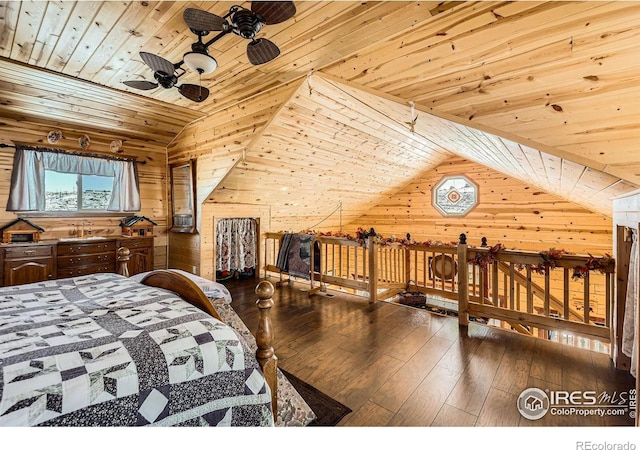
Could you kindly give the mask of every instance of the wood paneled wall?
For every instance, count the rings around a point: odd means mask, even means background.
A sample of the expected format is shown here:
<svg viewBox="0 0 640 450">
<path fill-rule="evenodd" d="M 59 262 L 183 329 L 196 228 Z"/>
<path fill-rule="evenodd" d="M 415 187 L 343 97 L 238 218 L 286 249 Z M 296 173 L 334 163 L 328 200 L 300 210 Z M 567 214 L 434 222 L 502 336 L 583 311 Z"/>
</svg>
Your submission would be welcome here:
<svg viewBox="0 0 640 450">
<path fill-rule="evenodd" d="M 217 211 L 216 207 L 208 204 L 210 194 L 235 166 L 242 163 L 243 156 L 250 145 L 261 133 L 265 126 L 297 88 L 297 84 L 283 86 L 248 100 L 243 104 L 230 107 L 212 116 L 196 121 L 186 127 L 167 148 L 168 160 L 171 165 L 193 159 L 197 160 L 197 175 L 196 179 L 197 197 L 196 202 L 198 235 L 178 235 L 174 233 L 169 233 L 169 267 L 180 268 L 213 279 L 215 272 L 213 261 L 213 211 Z M 243 214 L 248 213 L 246 205 L 238 205 Z M 183 260 L 186 256 L 185 248 L 189 249 L 188 261 Z M 182 267 L 185 265 L 198 268 L 192 270 Z M 225 217 L 242 217 L 233 214 Z"/>
<path fill-rule="evenodd" d="M 165 268 L 167 260 L 167 198 L 166 193 L 167 179 L 166 148 L 158 143 L 120 134 L 116 131 L 110 132 L 85 126 L 81 128 L 64 126 L 57 122 L 47 122 L 25 117 L 18 120 L 3 117 L 0 123 L 0 142 L 10 144 L 15 142 L 28 145 L 59 148 L 71 151 L 79 151 L 78 137 L 86 133 L 91 139 L 91 145 L 87 153 L 100 154 L 110 154 L 109 145 L 112 140 L 119 139 L 124 140 L 123 153 L 119 156 L 134 157 L 147 163 L 138 165 L 139 174 L 142 210 L 137 214 L 147 216 L 159 225 L 153 228 L 156 232 L 154 259 L 155 268 Z M 114 236 L 120 234 L 121 230 L 119 223 L 121 218 L 130 214 L 96 217 L 77 217 L 69 218 L 31 217 L 29 220 L 45 229 L 42 239 L 53 239 L 72 236 L 73 223 L 89 222 L 94 235 Z M 17 213 L 6 211 L 15 149 L 3 147 L 0 151 L 0 227 L 18 218 Z M 48 131 L 60 129 L 65 138 L 54 146 L 48 144 L 46 138 Z"/>
<path fill-rule="evenodd" d="M 480 245 L 482 236 L 487 237 L 490 246 L 499 242 L 510 248 L 525 250 L 547 250 L 552 247 L 564 249 L 575 253 L 600 255 L 612 252 L 612 219 L 592 212 L 488 168 L 455 156 L 412 182 L 403 189 L 362 216 L 347 229 L 355 231 L 358 226 L 373 227 L 382 235 L 404 237 L 408 232 L 416 241 L 437 240 L 445 242 L 456 241 L 461 233 L 467 234 L 469 245 Z M 463 174 L 479 185 L 479 202 L 477 207 L 464 217 L 443 217 L 432 205 L 431 190 L 444 176 Z"/>
<path fill-rule="evenodd" d="M 179 233 L 168 232 L 168 267 L 181 270 L 198 275 L 200 275 L 200 246 L 201 240 L 199 234 Z"/>
</svg>

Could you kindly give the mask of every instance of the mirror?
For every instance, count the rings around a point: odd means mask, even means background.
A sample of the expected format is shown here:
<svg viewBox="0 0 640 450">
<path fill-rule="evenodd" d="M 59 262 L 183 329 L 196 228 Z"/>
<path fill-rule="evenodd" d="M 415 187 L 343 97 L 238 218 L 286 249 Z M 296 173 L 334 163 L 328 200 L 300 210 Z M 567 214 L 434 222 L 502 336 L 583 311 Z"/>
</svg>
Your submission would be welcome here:
<svg viewBox="0 0 640 450">
<path fill-rule="evenodd" d="M 195 160 L 191 160 L 187 163 L 176 164 L 170 166 L 171 199 L 172 205 L 172 225 L 169 231 L 180 233 L 196 233 L 196 212 L 195 208 L 196 190 L 195 182 L 196 176 Z"/>
</svg>

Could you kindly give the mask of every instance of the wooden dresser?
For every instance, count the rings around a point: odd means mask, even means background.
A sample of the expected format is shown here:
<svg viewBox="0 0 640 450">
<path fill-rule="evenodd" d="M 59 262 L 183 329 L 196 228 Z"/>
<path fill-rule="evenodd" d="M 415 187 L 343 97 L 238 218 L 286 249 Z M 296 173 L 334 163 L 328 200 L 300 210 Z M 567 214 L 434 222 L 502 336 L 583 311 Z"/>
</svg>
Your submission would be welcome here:
<svg viewBox="0 0 640 450">
<path fill-rule="evenodd" d="M 3 274 L 0 278 L 3 286 L 10 286 L 42 281 L 49 279 L 65 278 L 96 273 L 116 272 L 117 249 L 122 246 L 129 248 L 131 255 L 128 265 L 130 275 L 153 270 L 154 237 L 114 237 L 106 239 L 99 239 L 47 241 L 36 243 L 0 244 L 0 268 Z"/>
<path fill-rule="evenodd" d="M 3 286 L 10 286 L 43 281 L 50 279 L 56 278 L 56 253 L 57 247 L 55 243 L 27 243 L 23 244 L 17 243 L 15 244 L 3 244 L 0 250 L 0 267 L 2 271 L 2 276 L 1 278 Z"/>
<path fill-rule="evenodd" d="M 57 243 L 57 278 L 65 278 L 96 273 L 116 272 L 116 239 L 110 239 L 91 242 L 84 241 L 64 242 Z"/>
</svg>

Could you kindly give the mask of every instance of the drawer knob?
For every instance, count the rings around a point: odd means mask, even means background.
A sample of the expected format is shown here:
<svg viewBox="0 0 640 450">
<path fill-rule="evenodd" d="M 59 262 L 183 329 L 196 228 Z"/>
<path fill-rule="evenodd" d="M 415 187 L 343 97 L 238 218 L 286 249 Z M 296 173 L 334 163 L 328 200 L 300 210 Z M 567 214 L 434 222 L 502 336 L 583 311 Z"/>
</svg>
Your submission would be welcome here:
<svg viewBox="0 0 640 450">
<path fill-rule="evenodd" d="M 26 255 L 33 255 L 37 252 L 34 250 L 24 250 L 23 254 L 24 253 Z"/>
</svg>

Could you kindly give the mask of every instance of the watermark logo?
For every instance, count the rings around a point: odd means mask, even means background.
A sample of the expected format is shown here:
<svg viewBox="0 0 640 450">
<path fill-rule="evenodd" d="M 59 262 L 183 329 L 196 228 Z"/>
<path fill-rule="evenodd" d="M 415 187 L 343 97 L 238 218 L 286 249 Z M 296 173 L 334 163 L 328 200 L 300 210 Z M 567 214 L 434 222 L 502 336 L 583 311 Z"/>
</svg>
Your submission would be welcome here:
<svg viewBox="0 0 640 450">
<path fill-rule="evenodd" d="M 543 390 L 536 388 L 527 388 L 518 396 L 517 407 L 522 416 L 530 420 L 539 420 L 548 413 L 552 415 L 563 416 L 571 415 L 588 416 L 620 416 L 627 415 L 633 419 L 636 414 L 636 393 L 635 389 L 619 392 L 574 391 L 552 390 Z"/>
<path fill-rule="evenodd" d="M 543 390 L 536 388 L 527 388 L 518 396 L 517 405 L 519 411 L 522 416 L 530 420 L 537 420 L 545 416 L 549 409 L 550 403 L 549 398 Z"/>
</svg>

